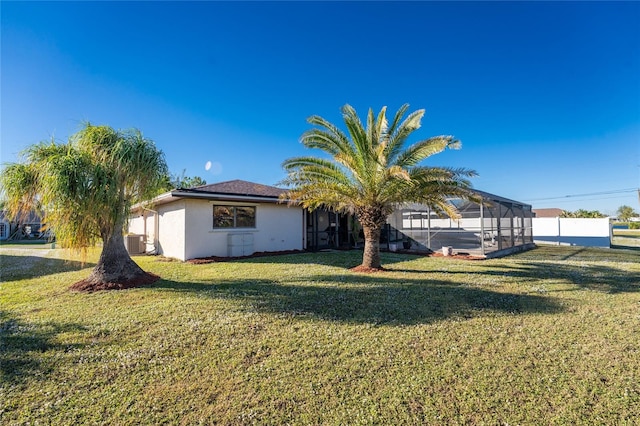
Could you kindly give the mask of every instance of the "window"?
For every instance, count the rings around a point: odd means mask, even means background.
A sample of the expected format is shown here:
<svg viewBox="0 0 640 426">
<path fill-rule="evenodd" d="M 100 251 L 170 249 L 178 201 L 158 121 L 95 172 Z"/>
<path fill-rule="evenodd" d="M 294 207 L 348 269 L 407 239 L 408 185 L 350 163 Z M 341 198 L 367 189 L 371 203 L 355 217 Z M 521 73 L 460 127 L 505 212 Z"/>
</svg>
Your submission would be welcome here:
<svg viewBox="0 0 640 426">
<path fill-rule="evenodd" d="M 256 224 L 255 218 L 256 216 L 256 207 L 244 206 L 213 206 L 213 228 L 255 228 Z"/>
</svg>

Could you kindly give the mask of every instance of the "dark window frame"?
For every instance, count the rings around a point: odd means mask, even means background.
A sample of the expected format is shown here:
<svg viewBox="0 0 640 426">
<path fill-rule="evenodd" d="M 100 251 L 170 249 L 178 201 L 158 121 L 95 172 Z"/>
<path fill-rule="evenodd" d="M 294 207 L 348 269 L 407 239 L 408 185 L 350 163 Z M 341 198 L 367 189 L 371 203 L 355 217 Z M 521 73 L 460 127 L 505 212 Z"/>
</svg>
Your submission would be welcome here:
<svg viewBox="0 0 640 426">
<path fill-rule="evenodd" d="M 213 218 L 213 229 L 255 229 L 256 225 L 257 207 L 249 205 L 214 205 L 212 214 Z M 225 215 L 220 214 L 216 216 L 216 209 L 229 209 L 228 213 Z M 252 211 L 250 215 L 242 214 L 243 211 Z M 224 223 L 228 223 L 225 226 Z"/>
</svg>

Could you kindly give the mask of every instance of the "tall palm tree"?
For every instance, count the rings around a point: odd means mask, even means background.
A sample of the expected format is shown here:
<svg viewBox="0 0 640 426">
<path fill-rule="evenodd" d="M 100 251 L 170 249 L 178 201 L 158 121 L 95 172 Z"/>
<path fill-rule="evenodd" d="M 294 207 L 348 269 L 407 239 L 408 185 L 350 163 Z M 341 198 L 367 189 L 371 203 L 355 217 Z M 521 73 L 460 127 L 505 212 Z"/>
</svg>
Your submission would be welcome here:
<svg viewBox="0 0 640 426">
<path fill-rule="evenodd" d="M 55 232 L 56 238 L 62 246 L 82 250 L 92 247 L 100 240 L 103 244 L 99 260 L 89 277 L 78 284 L 85 289 L 122 288 L 153 279 L 138 266 L 130 257 L 124 246 L 123 231 L 132 205 L 152 197 L 168 172 L 163 153 L 137 130 L 117 131 L 107 126 L 95 126 L 88 124 L 64 143 L 44 142 L 30 146 L 23 152 L 23 162 L 8 164 L 0 174 L 0 183 L 9 213 L 14 217 L 33 210 L 44 210 L 47 225 Z"/>
<path fill-rule="evenodd" d="M 297 203 L 312 210 L 323 206 L 338 212 L 355 214 L 362 226 L 365 238 L 365 244 L 361 269 L 381 269 L 379 242 L 382 228 L 393 209 L 405 202 L 414 202 L 426 204 L 440 214 L 457 217 L 458 213 L 453 205 L 448 202 L 449 197 L 473 198 L 468 178 L 476 175 L 473 170 L 426 166 L 419 164 L 425 159 L 448 148 L 460 148 L 460 142 L 451 136 L 436 136 L 407 145 L 408 138 L 419 126 L 425 110 L 418 110 L 403 118 L 408 108 L 406 103 L 397 112 L 389 124 L 386 115 L 386 106 L 375 117 L 373 110 L 369 110 L 365 127 L 350 104 L 341 108 L 348 134 L 322 117 L 312 115 L 307 121 L 316 127 L 302 134 L 301 141 L 306 147 L 319 149 L 330 155 L 330 159 L 311 156 L 292 158 L 282 164 L 288 174 L 283 183 L 290 188 L 285 197 L 293 203 Z"/>
</svg>

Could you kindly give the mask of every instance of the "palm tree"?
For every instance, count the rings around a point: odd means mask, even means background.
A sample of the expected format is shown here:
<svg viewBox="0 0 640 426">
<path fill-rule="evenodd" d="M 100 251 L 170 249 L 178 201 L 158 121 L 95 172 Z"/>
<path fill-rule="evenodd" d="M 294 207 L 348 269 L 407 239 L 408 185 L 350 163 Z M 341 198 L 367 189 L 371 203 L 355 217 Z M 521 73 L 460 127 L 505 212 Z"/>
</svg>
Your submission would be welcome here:
<svg viewBox="0 0 640 426">
<path fill-rule="evenodd" d="M 625 205 L 623 205 L 618 208 L 617 213 L 618 219 L 624 222 L 629 221 L 630 218 L 638 216 L 638 215 L 631 206 Z"/>
<path fill-rule="evenodd" d="M 123 231 L 128 218 L 131 205 L 151 198 L 167 174 L 167 168 L 163 153 L 137 130 L 117 131 L 107 126 L 95 126 L 87 124 L 66 143 L 44 142 L 30 146 L 23 152 L 23 162 L 7 164 L 0 176 L 0 183 L 9 213 L 14 217 L 36 209 L 44 211 L 47 225 L 55 232 L 57 240 L 62 246 L 83 251 L 94 246 L 100 239 L 103 244 L 99 260 L 89 277 L 75 287 L 83 289 L 122 288 L 147 282 L 158 278 L 146 273 L 131 259 L 124 246 Z"/>
<path fill-rule="evenodd" d="M 304 146 L 325 151 L 331 159 L 307 156 L 288 159 L 282 164 L 288 174 L 283 183 L 291 188 L 284 198 L 311 210 L 323 207 L 339 212 L 355 214 L 364 229 L 365 245 L 361 269 L 381 269 L 379 241 L 381 232 L 388 216 L 396 206 L 406 202 L 416 202 L 425 204 L 441 214 L 457 218 L 458 214 L 454 206 L 448 202 L 449 197 L 472 198 L 468 178 L 476 175 L 473 170 L 422 166 L 421 161 L 448 148 L 460 148 L 460 142 L 451 136 L 436 136 L 406 146 L 408 137 L 419 128 L 425 110 L 416 111 L 403 118 L 408 108 L 406 103 L 397 112 L 389 125 L 386 115 L 386 107 L 382 108 L 376 117 L 370 108 L 365 127 L 350 104 L 341 108 L 348 134 L 321 117 L 312 115 L 307 121 L 316 127 L 304 133 L 300 139 Z"/>
</svg>

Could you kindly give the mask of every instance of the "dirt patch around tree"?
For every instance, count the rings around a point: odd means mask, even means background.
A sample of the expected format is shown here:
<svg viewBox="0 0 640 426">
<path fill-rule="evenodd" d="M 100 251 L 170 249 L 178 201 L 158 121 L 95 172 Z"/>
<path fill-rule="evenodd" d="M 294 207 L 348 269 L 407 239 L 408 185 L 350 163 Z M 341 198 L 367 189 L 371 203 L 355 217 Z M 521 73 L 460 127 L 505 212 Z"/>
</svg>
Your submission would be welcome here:
<svg viewBox="0 0 640 426">
<path fill-rule="evenodd" d="M 138 278 L 121 282 L 103 282 L 97 283 L 90 281 L 87 279 L 76 282 L 69 289 L 73 291 L 84 292 L 88 293 L 105 290 L 121 290 L 140 287 L 152 284 L 161 278 L 159 276 L 151 273 L 146 273 Z"/>
</svg>

